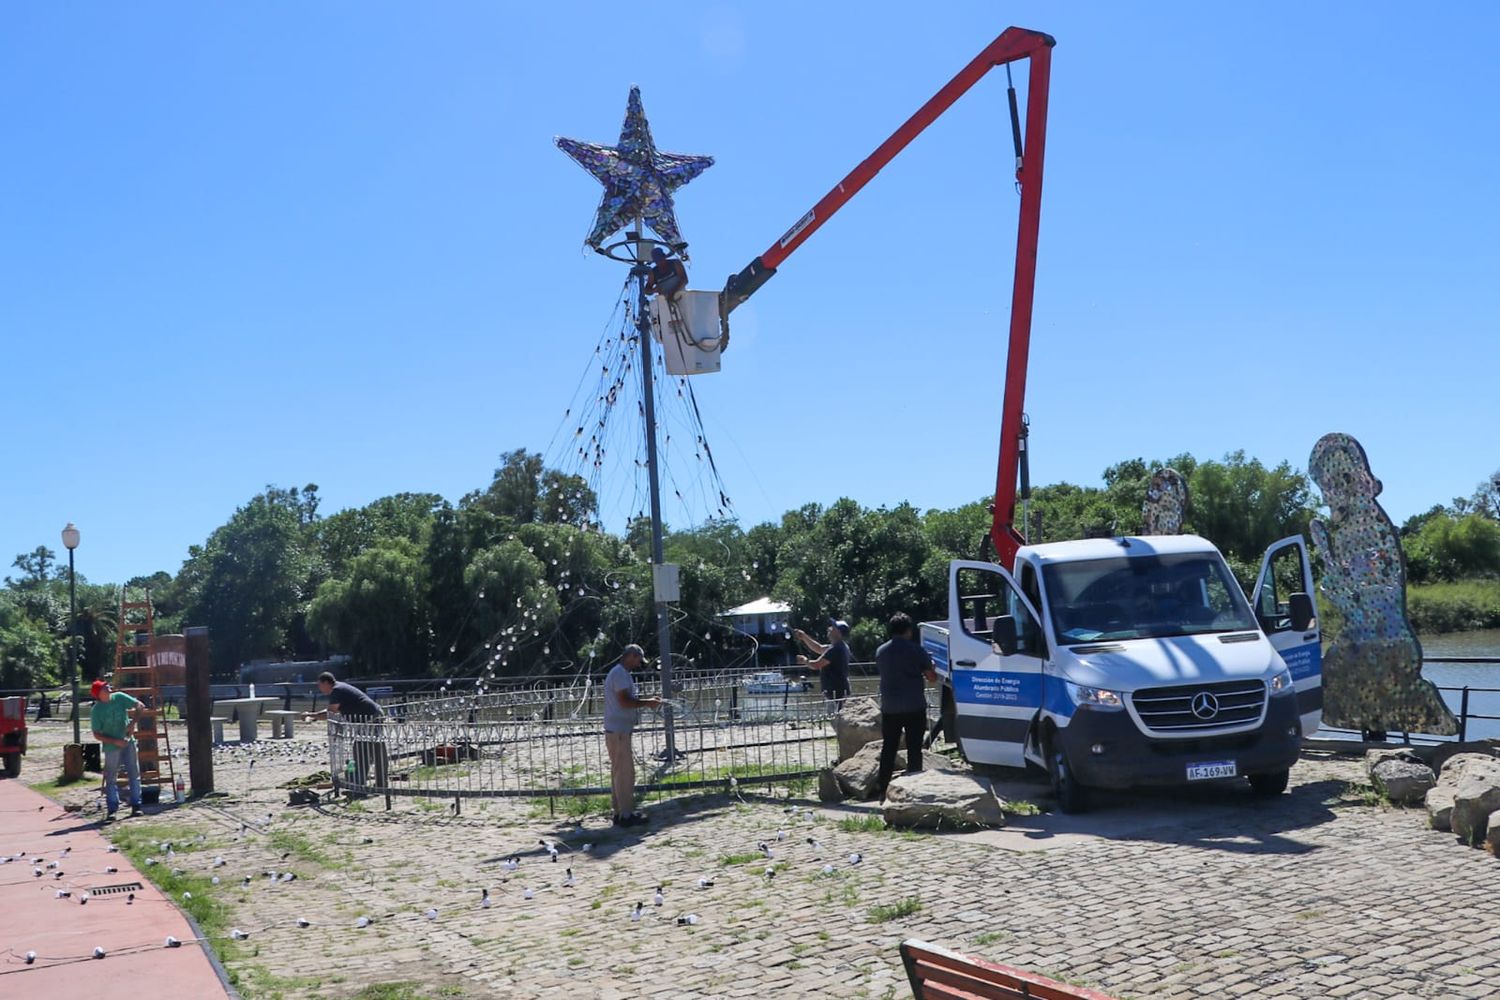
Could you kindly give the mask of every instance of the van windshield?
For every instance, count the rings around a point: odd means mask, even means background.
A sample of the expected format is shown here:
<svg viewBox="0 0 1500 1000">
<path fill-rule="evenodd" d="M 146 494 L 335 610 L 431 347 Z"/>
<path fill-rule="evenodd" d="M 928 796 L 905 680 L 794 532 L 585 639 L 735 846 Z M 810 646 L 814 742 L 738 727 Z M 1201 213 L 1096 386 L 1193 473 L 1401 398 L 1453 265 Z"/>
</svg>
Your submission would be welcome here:
<svg viewBox="0 0 1500 1000">
<path fill-rule="evenodd" d="M 1217 553 L 1181 553 L 1162 555 L 1145 555 L 1043 565 L 1049 609 L 1058 640 L 1061 645 L 1254 629 L 1257 623 L 1238 585 Z"/>
</svg>

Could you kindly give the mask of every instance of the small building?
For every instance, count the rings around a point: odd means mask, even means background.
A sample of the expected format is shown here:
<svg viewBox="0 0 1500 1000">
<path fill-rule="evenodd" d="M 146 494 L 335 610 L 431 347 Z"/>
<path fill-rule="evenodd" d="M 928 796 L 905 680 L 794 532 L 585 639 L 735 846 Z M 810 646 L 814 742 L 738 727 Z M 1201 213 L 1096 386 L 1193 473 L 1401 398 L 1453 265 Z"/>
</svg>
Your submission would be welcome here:
<svg viewBox="0 0 1500 1000">
<path fill-rule="evenodd" d="M 767 668 L 783 667 L 795 663 L 795 650 L 790 634 L 791 630 L 790 619 L 792 607 L 788 604 L 763 597 L 721 613 L 719 617 L 737 632 L 753 638 L 759 643 L 757 666 Z"/>
</svg>

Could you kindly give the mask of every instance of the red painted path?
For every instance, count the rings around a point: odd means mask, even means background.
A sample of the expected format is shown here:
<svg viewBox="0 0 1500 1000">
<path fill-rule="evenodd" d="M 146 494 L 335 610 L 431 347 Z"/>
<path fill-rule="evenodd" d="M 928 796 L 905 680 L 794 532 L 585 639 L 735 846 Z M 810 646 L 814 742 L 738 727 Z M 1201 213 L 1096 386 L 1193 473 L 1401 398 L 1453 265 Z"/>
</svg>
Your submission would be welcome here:
<svg viewBox="0 0 1500 1000">
<path fill-rule="evenodd" d="M 186 1000 L 215 1000 L 229 996 L 184 916 L 121 854 L 108 852 L 109 843 L 96 825 L 64 811 L 60 805 L 15 780 L 0 780 L 0 858 L 25 857 L 0 864 L 0 997 L 32 997 L 47 1000 L 95 1000 L 102 996 L 147 993 Z M 86 905 L 78 902 L 83 891 L 130 882 L 142 883 L 129 904 L 125 893 L 92 895 Z M 172 950 L 163 946 L 168 934 L 186 943 Z M 29 950 L 37 953 L 36 963 L 27 966 L 23 958 Z M 33 876 L 36 858 L 42 859 L 43 877 Z M 106 958 L 91 959 L 95 947 L 105 948 Z M 56 898 L 59 888 L 70 891 L 70 898 Z M 105 873 L 106 865 L 118 867 L 118 873 Z M 58 868 L 44 868 L 54 860 Z"/>
</svg>

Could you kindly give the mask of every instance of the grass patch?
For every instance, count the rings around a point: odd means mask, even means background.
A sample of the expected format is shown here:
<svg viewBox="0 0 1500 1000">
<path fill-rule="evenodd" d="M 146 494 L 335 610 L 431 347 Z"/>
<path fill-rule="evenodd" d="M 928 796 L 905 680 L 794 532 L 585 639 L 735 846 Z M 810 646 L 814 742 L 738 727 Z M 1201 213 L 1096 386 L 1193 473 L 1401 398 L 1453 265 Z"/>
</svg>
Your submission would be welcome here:
<svg viewBox="0 0 1500 1000">
<path fill-rule="evenodd" d="M 54 798 L 63 788 L 77 787 L 91 780 L 87 776 L 70 780 L 59 774 L 56 778 L 30 785 L 31 789 Z M 92 779 L 93 783 L 97 783 L 97 779 Z"/>
<path fill-rule="evenodd" d="M 785 773 L 789 768 L 785 765 L 755 765 L 747 764 L 738 766 L 725 766 L 697 771 L 691 770 L 664 776 L 655 783 L 665 785 L 675 785 L 706 781 L 727 783 L 732 776 L 738 784 L 754 784 L 759 780 L 776 774 Z"/>
<path fill-rule="evenodd" d="M 228 939 L 231 915 L 227 906 L 214 895 L 216 891 L 208 876 L 189 873 L 173 875 L 171 863 L 159 857 L 159 844 L 169 840 L 180 853 L 191 853 L 203 845 L 181 840 L 185 831 L 171 826 L 156 824 L 148 825 L 114 826 L 110 830 L 111 839 L 125 856 L 170 899 L 193 917 L 208 937 L 215 939 L 211 944 L 224 960 L 236 957 L 238 949 Z M 150 865 L 145 863 L 147 857 L 157 857 L 157 863 Z M 192 893 L 191 899 L 184 898 L 184 893 Z"/>
<path fill-rule="evenodd" d="M 1328 806 L 1357 805 L 1372 807 L 1390 805 L 1389 800 L 1371 785 L 1354 782 L 1347 782 L 1341 791 L 1325 799 L 1323 804 Z"/>
<path fill-rule="evenodd" d="M 975 946 L 981 947 L 1007 940 L 1010 936 L 1007 932 L 999 931 L 989 931 L 978 934 L 974 940 Z"/>
<path fill-rule="evenodd" d="M 841 831 L 847 833 L 878 833 L 885 832 L 887 827 L 883 818 L 879 815 L 872 814 L 856 817 L 847 817 L 839 820 L 838 826 Z"/>
<path fill-rule="evenodd" d="M 403 776 L 406 781 L 413 782 L 430 781 L 437 778 L 458 778 L 467 777 L 472 773 L 470 767 L 464 765 L 446 764 L 418 766 Z"/>
<path fill-rule="evenodd" d="M 905 898 L 895 903 L 872 906 L 868 911 L 868 918 L 871 923 L 882 923 L 887 922 L 914 914 L 922 909 L 922 904 L 919 897 L 914 896 Z"/>
<path fill-rule="evenodd" d="M 758 851 L 749 851 L 725 855 L 720 858 L 719 865 L 726 867 L 750 864 L 764 860 L 764 855 Z"/>
<path fill-rule="evenodd" d="M 434 991 L 416 982 L 402 982 L 373 984 L 352 995 L 351 1000 L 438 1000 L 438 998 L 458 998 L 464 996 L 461 986 L 443 986 Z"/>
<path fill-rule="evenodd" d="M 1007 803 L 1004 808 L 1005 813 L 1018 816 L 1035 816 L 1040 814 L 1042 810 L 1036 804 L 1026 800 L 1018 800 Z"/>
<path fill-rule="evenodd" d="M 306 837 L 290 830 L 279 829 L 273 831 L 269 837 L 269 842 L 272 847 L 284 854 L 291 854 L 324 868 L 338 868 L 338 863 L 331 856 L 322 850 Z"/>
</svg>

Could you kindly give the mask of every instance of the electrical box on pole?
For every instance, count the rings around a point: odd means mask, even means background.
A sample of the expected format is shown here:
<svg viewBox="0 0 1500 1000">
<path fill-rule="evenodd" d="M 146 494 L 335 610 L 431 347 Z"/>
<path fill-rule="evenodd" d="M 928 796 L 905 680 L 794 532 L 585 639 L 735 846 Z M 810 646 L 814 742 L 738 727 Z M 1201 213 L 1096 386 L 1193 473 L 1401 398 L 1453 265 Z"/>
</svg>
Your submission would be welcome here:
<svg viewBox="0 0 1500 1000">
<path fill-rule="evenodd" d="M 676 603 L 681 600 L 680 589 L 680 566 L 676 564 L 661 563 L 652 565 L 654 596 L 656 603 Z"/>
</svg>

